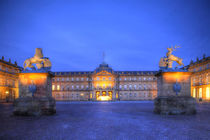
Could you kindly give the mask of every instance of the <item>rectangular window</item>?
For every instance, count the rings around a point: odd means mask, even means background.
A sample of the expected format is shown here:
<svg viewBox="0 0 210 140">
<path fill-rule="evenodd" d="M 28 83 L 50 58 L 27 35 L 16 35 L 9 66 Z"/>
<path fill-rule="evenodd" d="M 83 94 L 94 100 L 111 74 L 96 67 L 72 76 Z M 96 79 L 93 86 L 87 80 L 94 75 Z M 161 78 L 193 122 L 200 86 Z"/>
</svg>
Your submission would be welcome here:
<svg viewBox="0 0 210 140">
<path fill-rule="evenodd" d="M 202 88 L 199 88 L 199 98 L 202 98 Z"/>
<path fill-rule="evenodd" d="M 196 89 L 194 87 L 193 92 L 193 97 L 196 98 Z"/>
<path fill-rule="evenodd" d="M 52 90 L 55 90 L 55 85 L 52 85 Z"/>
<path fill-rule="evenodd" d="M 210 97 L 210 88 L 208 86 L 206 89 L 206 99 L 208 99 L 209 101 Z"/>
<path fill-rule="evenodd" d="M 60 90 L 60 85 L 57 85 L 57 90 Z"/>
</svg>

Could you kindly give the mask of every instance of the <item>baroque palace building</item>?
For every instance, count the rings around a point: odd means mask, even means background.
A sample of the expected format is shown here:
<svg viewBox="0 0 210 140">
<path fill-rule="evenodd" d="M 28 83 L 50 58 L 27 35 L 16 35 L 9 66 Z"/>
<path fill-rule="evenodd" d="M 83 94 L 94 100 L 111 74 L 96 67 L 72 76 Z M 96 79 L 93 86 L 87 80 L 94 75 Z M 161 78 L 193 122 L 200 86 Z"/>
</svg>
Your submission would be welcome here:
<svg viewBox="0 0 210 140">
<path fill-rule="evenodd" d="M 104 62 L 97 67 L 94 71 L 80 72 L 54 72 L 55 77 L 53 79 L 52 87 L 52 91 L 53 97 L 57 100 L 74 100 L 72 101 L 81 100 L 91 100 L 96 101 L 111 100 L 115 101 L 116 100 L 153 100 L 157 95 L 157 78 L 155 77 L 156 71 L 115 71 L 111 68 Z"/>
<path fill-rule="evenodd" d="M 191 93 L 192 97 L 199 99 L 206 100 L 210 101 L 210 57 L 205 57 L 205 54 L 201 60 L 200 60 L 197 58 L 196 62 L 191 61 L 190 65 L 188 67 L 190 68 L 187 70 L 194 73 L 191 76 Z"/>
<path fill-rule="evenodd" d="M 54 77 L 52 81 L 52 95 L 58 102 L 63 100 L 67 101 L 94 100 L 92 101 L 111 100 L 113 101 L 118 100 L 153 100 L 157 95 L 157 79 L 154 75 L 159 71 L 115 71 L 111 68 L 107 64 L 103 62 L 100 66 L 93 71 L 58 72 L 54 72 Z M 197 59 L 196 62 L 192 62 L 187 66 L 189 71 L 192 72 L 191 79 L 191 96 L 197 99 L 201 99 L 206 101 L 210 101 L 210 57 L 206 57 L 204 56 L 201 60 Z M 18 74 L 22 69 L 22 67 L 19 67 L 16 62 L 12 64 L 10 59 L 8 62 L 4 60 L 4 56 L 0 61 L 0 101 L 12 101 L 18 97 Z"/>
<path fill-rule="evenodd" d="M 3 55 L 1 60 L 0 58 L 0 102 L 5 101 L 12 101 L 18 97 L 18 73 L 19 73 L 21 69 L 22 68 L 18 66 L 16 62 L 13 64 L 12 64 L 10 59 L 9 58 L 9 62 L 5 61 Z"/>
</svg>

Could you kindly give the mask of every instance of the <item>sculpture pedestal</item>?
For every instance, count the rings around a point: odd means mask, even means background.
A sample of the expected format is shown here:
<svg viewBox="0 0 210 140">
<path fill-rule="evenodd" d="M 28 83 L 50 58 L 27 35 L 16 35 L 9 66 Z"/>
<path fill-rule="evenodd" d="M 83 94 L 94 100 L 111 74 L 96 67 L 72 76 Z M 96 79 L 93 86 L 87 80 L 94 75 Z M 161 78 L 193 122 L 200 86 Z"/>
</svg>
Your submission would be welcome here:
<svg viewBox="0 0 210 140">
<path fill-rule="evenodd" d="M 29 116 L 33 116 L 48 115 L 52 115 L 56 113 L 55 103 L 55 99 L 51 97 L 20 97 L 14 101 L 14 109 L 13 113 L 14 115 Z"/>
<path fill-rule="evenodd" d="M 154 102 L 155 107 L 154 110 L 155 113 L 160 114 L 170 115 L 185 114 L 189 115 L 192 114 L 196 114 L 195 103 L 196 103 L 194 98 L 191 97 L 171 96 L 169 97 L 157 97 Z"/>
<path fill-rule="evenodd" d="M 170 72 L 160 72 L 156 75 L 157 77 L 158 97 L 155 99 L 154 104 L 154 113 L 161 114 L 169 114 L 173 115 L 180 114 L 195 114 L 196 112 L 196 107 L 195 109 L 196 101 L 195 99 L 191 97 L 190 90 L 190 77 L 191 73 L 189 72 L 172 71 Z M 176 87 L 180 87 L 180 89 L 176 91 Z"/>
<path fill-rule="evenodd" d="M 19 98 L 14 101 L 14 112 L 13 110 L 14 115 L 36 115 L 34 116 L 41 115 L 51 115 L 55 113 L 56 113 L 56 104 L 55 100 L 52 96 L 52 77 L 53 75 L 49 72 L 38 72 L 36 71 L 32 73 L 30 72 L 24 72 L 19 74 Z M 32 85 L 36 88 L 33 88 L 34 91 L 31 90 Z M 31 93 L 34 92 L 34 95 Z"/>
</svg>

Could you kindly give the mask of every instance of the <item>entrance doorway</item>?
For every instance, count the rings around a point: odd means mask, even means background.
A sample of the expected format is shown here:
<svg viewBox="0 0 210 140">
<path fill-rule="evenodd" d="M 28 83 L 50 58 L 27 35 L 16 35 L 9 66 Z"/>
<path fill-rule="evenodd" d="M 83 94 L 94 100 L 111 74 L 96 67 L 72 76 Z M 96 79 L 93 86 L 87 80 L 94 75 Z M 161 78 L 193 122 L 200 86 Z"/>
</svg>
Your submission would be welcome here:
<svg viewBox="0 0 210 140">
<path fill-rule="evenodd" d="M 112 91 L 96 91 L 96 99 L 99 101 L 108 101 L 112 100 Z M 100 95 L 100 93 L 101 93 L 101 94 Z"/>
</svg>

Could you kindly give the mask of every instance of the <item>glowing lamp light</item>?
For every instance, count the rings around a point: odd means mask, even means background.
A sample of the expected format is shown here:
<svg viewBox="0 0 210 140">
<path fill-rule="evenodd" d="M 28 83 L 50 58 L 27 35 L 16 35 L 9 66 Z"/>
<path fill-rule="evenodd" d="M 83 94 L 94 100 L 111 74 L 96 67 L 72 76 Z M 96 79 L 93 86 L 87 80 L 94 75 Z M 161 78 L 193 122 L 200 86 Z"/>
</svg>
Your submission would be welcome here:
<svg viewBox="0 0 210 140">
<path fill-rule="evenodd" d="M 111 100 L 110 96 L 100 96 L 99 95 L 98 100 L 103 101 L 107 101 Z"/>
</svg>

